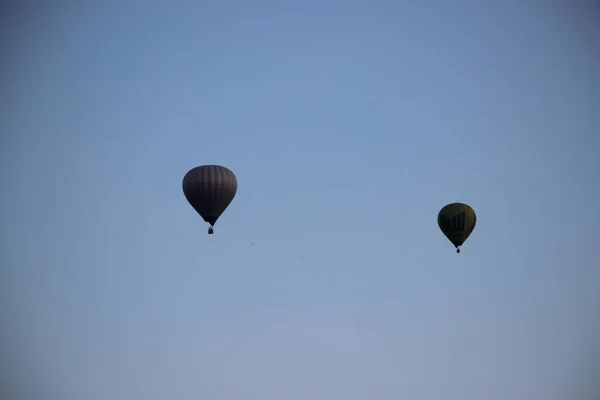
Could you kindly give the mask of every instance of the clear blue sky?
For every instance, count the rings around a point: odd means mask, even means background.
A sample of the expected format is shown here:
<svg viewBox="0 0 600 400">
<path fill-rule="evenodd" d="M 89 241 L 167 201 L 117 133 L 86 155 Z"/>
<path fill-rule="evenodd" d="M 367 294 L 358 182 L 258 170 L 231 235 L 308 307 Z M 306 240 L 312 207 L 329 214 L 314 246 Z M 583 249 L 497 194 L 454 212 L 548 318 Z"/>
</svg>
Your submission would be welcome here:
<svg viewBox="0 0 600 400">
<path fill-rule="evenodd" d="M 537 400 L 592 399 L 594 365 L 598 365 L 600 250 L 600 174 L 599 25 L 592 11 L 515 6 L 516 2 L 287 2 L 242 0 L 214 2 L 130 2 L 29 11 L 15 10 L 2 18 L 1 133 L 1 375 L 3 388 L 27 385 L 35 398 L 49 400 L 275 400 L 286 399 Z M 230 167 L 238 176 L 239 194 L 219 221 L 213 237 L 182 195 L 181 178 L 193 166 L 216 163 Z M 475 207 L 479 223 L 459 256 L 437 228 L 436 217 L 441 206 L 459 200 Z"/>
</svg>

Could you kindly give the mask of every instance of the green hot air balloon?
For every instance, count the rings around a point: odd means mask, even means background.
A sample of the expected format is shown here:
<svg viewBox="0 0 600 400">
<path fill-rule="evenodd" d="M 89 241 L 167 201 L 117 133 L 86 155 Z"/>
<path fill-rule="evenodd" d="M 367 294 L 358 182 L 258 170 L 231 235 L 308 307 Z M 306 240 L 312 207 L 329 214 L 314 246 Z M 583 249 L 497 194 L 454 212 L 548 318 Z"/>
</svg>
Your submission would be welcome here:
<svg viewBox="0 0 600 400">
<path fill-rule="evenodd" d="M 464 243 L 473 231 L 475 227 L 477 218 L 474 210 L 469 205 L 461 203 L 452 203 L 443 207 L 438 214 L 438 223 L 439 227 L 444 234 L 456 248 L 456 252 L 460 253 L 459 247 Z"/>
<path fill-rule="evenodd" d="M 182 186 L 185 197 L 198 214 L 210 225 L 208 232 L 210 234 L 214 233 L 213 227 L 219 218 L 231 203 L 237 191 L 237 179 L 234 173 L 226 167 L 215 165 L 206 165 L 196 167 L 187 172 L 183 179 Z"/>
</svg>

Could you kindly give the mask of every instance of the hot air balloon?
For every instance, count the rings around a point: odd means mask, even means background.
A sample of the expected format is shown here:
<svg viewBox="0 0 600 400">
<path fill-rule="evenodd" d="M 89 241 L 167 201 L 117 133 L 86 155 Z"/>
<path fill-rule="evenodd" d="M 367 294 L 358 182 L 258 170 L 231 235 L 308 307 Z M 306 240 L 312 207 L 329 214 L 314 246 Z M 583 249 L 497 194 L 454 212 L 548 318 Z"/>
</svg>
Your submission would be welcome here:
<svg viewBox="0 0 600 400">
<path fill-rule="evenodd" d="M 182 186 L 185 197 L 190 204 L 195 210 L 210 226 L 208 231 L 209 235 L 214 233 L 213 227 L 219 218 L 233 200 L 237 191 L 237 179 L 234 173 L 226 167 L 215 165 L 202 165 L 194 168 L 187 172 L 182 181 Z"/>
<path fill-rule="evenodd" d="M 438 223 L 439 227 L 444 234 L 456 248 L 456 252 L 460 253 L 459 247 L 464 243 L 473 231 L 475 227 L 477 218 L 474 210 L 469 205 L 461 203 L 452 203 L 443 207 L 438 214 Z"/>
</svg>

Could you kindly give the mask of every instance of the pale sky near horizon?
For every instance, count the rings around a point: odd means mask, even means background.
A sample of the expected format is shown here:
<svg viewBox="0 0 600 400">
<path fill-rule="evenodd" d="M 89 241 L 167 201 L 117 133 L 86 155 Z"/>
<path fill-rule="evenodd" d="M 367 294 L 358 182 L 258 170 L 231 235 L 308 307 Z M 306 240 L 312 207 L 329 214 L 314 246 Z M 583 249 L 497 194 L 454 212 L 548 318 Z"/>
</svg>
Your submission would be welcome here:
<svg viewBox="0 0 600 400">
<path fill-rule="evenodd" d="M 524 2 L 456 2 L 229 1 L 215 2 L 114 2 L 8 12 L 1 19 L 0 176 L 2 184 L 0 246 L 0 389 L 28 388 L 14 397 L 53 400 L 306 400 L 408 399 L 413 400 L 593 400 L 598 393 L 600 317 L 599 270 L 600 240 L 600 57 L 598 11 L 527 6 Z M 210 235 L 181 192 L 181 178 L 191 167 L 217 163 L 231 168 L 238 176 L 239 192 Z M 459 255 L 440 232 L 435 219 L 441 206 L 458 200 L 474 206 L 479 223 Z"/>
</svg>

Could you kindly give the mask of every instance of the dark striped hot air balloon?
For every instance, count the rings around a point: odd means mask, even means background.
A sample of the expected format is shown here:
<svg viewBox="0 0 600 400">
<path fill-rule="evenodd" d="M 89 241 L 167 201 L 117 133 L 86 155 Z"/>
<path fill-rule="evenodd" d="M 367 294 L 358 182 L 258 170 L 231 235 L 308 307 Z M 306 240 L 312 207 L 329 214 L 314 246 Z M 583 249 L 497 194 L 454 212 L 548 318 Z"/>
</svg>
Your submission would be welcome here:
<svg viewBox="0 0 600 400">
<path fill-rule="evenodd" d="M 237 180 L 235 175 L 232 171 L 225 167 L 216 165 L 202 165 L 194 168 L 187 172 L 183 179 L 182 186 L 185 197 L 198 214 L 210 225 L 208 232 L 210 234 L 214 233 L 213 227 L 219 218 L 233 200 L 237 191 Z"/>
<path fill-rule="evenodd" d="M 443 207 L 438 214 L 438 223 L 439 227 L 444 234 L 456 248 L 456 252 L 460 253 L 459 247 L 464 243 L 473 231 L 475 227 L 477 218 L 474 210 L 469 205 L 461 203 L 452 203 Z"/>
</svg>

